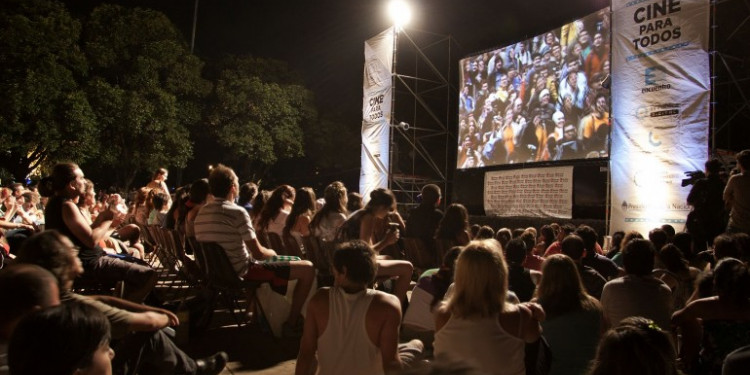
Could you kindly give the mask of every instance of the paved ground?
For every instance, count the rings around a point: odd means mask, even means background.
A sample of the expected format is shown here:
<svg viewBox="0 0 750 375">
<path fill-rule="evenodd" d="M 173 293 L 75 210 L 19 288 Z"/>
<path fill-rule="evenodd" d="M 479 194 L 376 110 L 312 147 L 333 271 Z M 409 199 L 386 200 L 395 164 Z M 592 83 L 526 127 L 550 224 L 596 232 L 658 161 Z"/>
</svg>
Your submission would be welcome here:
<svg viewBox="0 0 750 375">
<path fill-rule="evenodd" d="M 191 337 L 185 350 L 195 358 L 210 355 L 217 351 L 222 350 L 228 353 L 230 362 L 222 374 L 259 374 L 270 375 L 293 374 L 299 343 L 299 339 L 281 339 L 275 338 L 269 333 L 262 332 L 255 326 L 249 326 L 237 327 L 228 315 L 218 313 L 211 325 L 207 331 L 199 335 Z"/>
</svg>

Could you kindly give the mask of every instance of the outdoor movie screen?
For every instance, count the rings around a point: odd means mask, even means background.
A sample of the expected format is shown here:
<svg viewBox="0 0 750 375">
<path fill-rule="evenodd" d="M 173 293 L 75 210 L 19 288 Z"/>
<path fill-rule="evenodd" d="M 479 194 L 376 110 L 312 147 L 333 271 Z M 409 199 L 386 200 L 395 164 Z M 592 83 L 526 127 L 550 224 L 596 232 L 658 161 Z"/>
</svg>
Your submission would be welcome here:
<svg viewBox="0 0 750 375">
<path fill-rule="evenodd" d="M 610 70 L 610 10 L 606 8 L 595 13 L 538 36 L 495 50 L 462 59 L 460 77 L 458 147 L 457 168 L 462 169 L 506 164 L 609 157 L 610 136 L 610 93 L 608 81 Z"/>
</svg>

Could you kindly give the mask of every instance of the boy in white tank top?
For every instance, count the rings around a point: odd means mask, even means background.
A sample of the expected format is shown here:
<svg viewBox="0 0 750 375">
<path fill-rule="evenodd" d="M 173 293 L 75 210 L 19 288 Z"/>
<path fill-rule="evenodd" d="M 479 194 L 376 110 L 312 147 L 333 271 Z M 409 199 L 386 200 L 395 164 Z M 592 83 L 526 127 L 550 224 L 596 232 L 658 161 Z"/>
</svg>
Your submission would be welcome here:
<svg viewBox="0 0 750 375">
<path fill-rule="evenodd" d="M 382 374 L 387 371 L 403 367 L 398 341 L 401 316 L 400 302 L 395 296 L 367 288 L 374 279 L 377 268 L 375 253 L 369 245 L 362 241 L 352 241 L 344 244 L 334 253 L 333 269 L 334 277 L 334 287 L 320 289 L 309 302 L 296 368 L 296 374 L 310 375 L 315 367 L 315 360 L 317 352 L 317 374 Z M 416 340 L 406 345 L 412 347 L 406 351 L 421 352 L 422 343 Z"/>
</svg>

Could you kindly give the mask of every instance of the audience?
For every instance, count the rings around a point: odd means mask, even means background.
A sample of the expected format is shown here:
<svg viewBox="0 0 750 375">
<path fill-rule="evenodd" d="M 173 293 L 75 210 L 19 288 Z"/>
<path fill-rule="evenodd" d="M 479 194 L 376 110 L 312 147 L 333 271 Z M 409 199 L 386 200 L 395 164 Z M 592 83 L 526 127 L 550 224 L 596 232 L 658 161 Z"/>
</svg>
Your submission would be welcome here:
<svg viewBox="0 0 750 375">
<path fill-rule="evenodd" d="M 217 242 L 224 250 L 238 276 L 247 280 L 270 282 L 275 291 L 285 295 L 287 280 L 297 280 L 288 317 L 283 326 L 284 336 L 298 336 L 301 332 L 303 323 L 301 313 L 302 307 L 310 291 L 315 275 L 312 263 L 305 260 L 260 262 L 272 259 L 277 255 L 274 250 L 263 247 L 259 242 L 247 211 L 233 202 L 239 192 L 239 184 L 237 176 L 231 168 L 220 164 L 212 169 L 208 179 L 212 199 L 200 210 L 195 220 L 195 231 L 196 239 L 201 242 Z"/>
<path fill-rule="evenodd" d="M 109 321 L 112 329 L 113 346 L 119 353 L 113 363 L 114 367 L 125 372 L 139 362 L 142 373 L 153 373 L 218 374 L 223 368 L 227 360 L 226 353 L 219 352 L 210 357 L 194 360 L 179 349 L 162 329 L 180 324 L 178 318 L 172 312 L 142 304 L 138 304 L 110 296 L 82 296 L 71 291 L 73 280 L 84 272 L 80 261 L 76 256 L 77 250 L 69 239 L 53 229 L 31 237 L 25 244 L 18 258 L 19 263 L 35 264 L 51 272 L 57 280 L 61 301 L 81 303 L 91 306 L 104 314 Z"/>
<path fill-rule="evenodd" d="M 423 349 L 441 366 L 460 361 L 476 371 L 503 374 L 533 373 L 536 369 L 526 368 L 535 357 L 526 343 L 536 342 L 542 333 L 548 345 L 549 374 L 678 374 L 677 365 L 692 374 L 744 373 L 750 352 L 750 273 L 745 262 L 750 256 L 750 236 L 742 232 L 741 190 L 733 191 L 734 216 L 730 226 L 736 232 L 717 235 L 710 250 L 695 254 L 692 236 L 667 225 L 650 230 L 647 241 L 638 231 L 612 233 L 612 245 L 605 257 L 593 227 L 566 223 L 495 230 L 489 226 L 471 225 L 466 207 L 456 202 L 440 212 L 441 189 L 432 183 L 422 187 L 420 205 L 410 211 L 405 222 L 397 212 L 394 194 L 385 188 L 372 191 L 366 206 L 346 208 L 354 200 L 340 181 L 326 186 L 320 206 L 312 189 L 280 185 L 271 194 L 250 183 L 240 186 L 233 170 L 220 164 L 205 178 L 168 195 L 165 170 L 157 171 L 152 182 L 133 196 L 133 218 L 137 223 L 148 212 L 148 224 L 177 228 L 203 242 L 216 242 L 222 247 L 239 278 L 270 283 L 274 292 L 285 293 L 288 280 L 297 280 L 282 335 L 302 338 L 296 373 L 384 373 L 414 365 Z M 131 373 L 140 355 L 141 373 L 218 374 L 228 359 L 223 352 L 195 361 L 177 348 L 164 329 L 180 323 L 172 312 L 140 303 L 157 282 L 154 269 L 106 255 L 102 248 L 111 247 L 114 239 L 139 237 L 138 227 L 121 225 L 128 218 L 118 207 L 126 204 L 115 190 L 99 197 L 76 164 L 61 162 L 41 184 L 43 194 L 51 197 L 44 212 L 36 207 L 33 193 L 20 184 L 0 190 L 0 252 L 7 257 L 6 238 L 19 240 L 13 250 L 19 257 L 0 273 L 0 374 L 15 373 Z M 310 236 L 330 244 L 334 286 L 309 293 L 316 273 L 311 263 L 304 260 L 289 260 L 257 242 L 255 227 L 298 238 Z M 427 271 L 417 280 L 413 267 L 400 249 L 400 234 L 419 239 L 429 248 L 447 250 L 440 268 Z M 126 300 L 108 296 L 82 296 L 72 292 L 73 280 L 82 276 L 105 285 L 124 279 Z M 21 225 L 45 223 L 48 230 L 31 237 L 12 237 Z M 31 341 L 60 329 L 67 330 L 73 349 L 52 339 Z M 43 345 L 66 350 L 51 350 L 46 362 L 34 361 Z M 664 330 L 669 326 L 676 330 L 671 343 Z M 117 356 L 113 357 L 108 338 L 110 329 Z M 300 314 L 309 295 L 306 319 Z M 418 280 L 407 299 L 410 281 Z M 28 350 L 35 341 L 43 344 Z"/>
<path fill-rule="evenodd" d="M 391 226 L 382 239 L 376 242 L 374 235 L 376 220 L 383 219 L 396 208 L 396 201 L 392 191 L 378 187 L 370 193 L 370 199 L 365 207 L 352 214 L 341 226 L 338 233 L 340 241 L 362 240 L 369 244 L 377 254 L 391 244 L 395 244 L 399 237 L 400 230 Z M 409 288 L 413 271 L 413 266 L 409 261 L 386 259 L 379 255 L 378 261 L 377 277 L 397 277 L 392 291 L 399 299 L 404 307 L 407 303 L 407 292 Z"/>
<path fill-rule="evenodd" d="M 89 225 L 76 204 L 85 188 L 85 181 L 83 173 L 77 165 L 72 163 L 55 164 L 50 177 L 42 181 L 43 195 L 53 195 L 48 202 L 45 213 L 46 229 L 55 229 L 68 238 L 79 248 L 78 256 L 88 277 L 93 280 L 103 283 L 114 283 L 121 280 L 125 282 L 124 299 L 141 303 L 157 282 L 157 273 L 149 267 L 124 261 L 118 258 L 107 256 L 100 246 L 100 242 L 113 233 L 126 217 L 117 210 L 105 210 L 99 214 L 96 221 Z"/>
</svg>

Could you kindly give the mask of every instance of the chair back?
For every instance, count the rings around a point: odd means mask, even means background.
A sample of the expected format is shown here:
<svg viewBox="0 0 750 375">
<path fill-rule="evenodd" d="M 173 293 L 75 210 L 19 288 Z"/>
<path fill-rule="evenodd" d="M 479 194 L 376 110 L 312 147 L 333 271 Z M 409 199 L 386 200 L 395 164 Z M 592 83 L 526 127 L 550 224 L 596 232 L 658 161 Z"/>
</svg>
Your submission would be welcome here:
<svg viewBox="0 0 750 375">
<path fill-rule="evenodd" d="M 290 255 L 292 254 L 287 254 L 287 250 L 282 239 L 280 235 L 274 232 L 264 232 L 268 239 L 269 247 L 274 250 L 280 255 Z"/>
<path fill-rule="evenodd" d="M 302 241 L 302 236 L 301 236 L 288 233 L 282 237 L 285 249 L 286 256 L 287 255 L 300 257 L 302 259 L 306 259 L 305 249 L 304 244 Z"/>
<path fill-rule="evenodd" d="M 223 248 L 218 243 L 212 242 L 200 242 L 200 248 L 205 261 L 208 280 L 210 286 L 222 290 L 233 290 L 242 289 L 243 286 Z"/>
<path fill-rule="evenodd" d="M 306 259 L 312 262 L 317 271 L 318 277 L 318 286 L 330 286 L 333 282 L 332 270 L 333 259 L 332 255 L 335 247 L 334 243 L 323 241 L 318 237 L 314 236 L 302 236 L 302 240 L 305 251 Z"/>
</svg>

